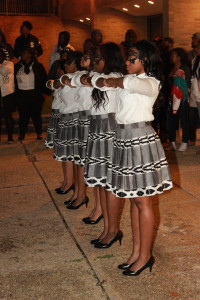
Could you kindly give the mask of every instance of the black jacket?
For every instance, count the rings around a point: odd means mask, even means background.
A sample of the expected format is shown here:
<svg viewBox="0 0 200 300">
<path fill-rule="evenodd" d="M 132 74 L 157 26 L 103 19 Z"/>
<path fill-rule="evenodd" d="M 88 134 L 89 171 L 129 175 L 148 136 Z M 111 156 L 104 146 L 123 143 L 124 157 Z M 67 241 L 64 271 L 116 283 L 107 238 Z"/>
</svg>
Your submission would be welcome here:
<svg viewBox="0 0 200 300">
<path fill-rule="evenodd" d="M 19 36 L 15 41 L 14 50 L 15 57 L 17 58 L 21 57 L 21 54 L 24 49 L 30 48 L 34 50 L 35 52 L 36 57 L 39 57 L 43 52 L 42 47 L 40 43 L 40 42 L 36 36 L 29 34 L 28 35 L 26 38 L 24 35 Z"/>
<path fill-rule="evenodd" d="M 50 89 L 46 88 L 47 76 L 46 71 L 43 65 L 37 61 L 35 61 L 32 66 L 32 69 L 35 75 L 35 90 L 37 94 L 43 94 L 41 93 L 49 94 Z M 15 64 L 14 68 L 15 86 L 16 92 L 18 89 L 18 84 L 16 78 L 16 76 L 19 70 L 22 66 L 22 64 L 23 63 L 19 62 Z"/>
</svg>

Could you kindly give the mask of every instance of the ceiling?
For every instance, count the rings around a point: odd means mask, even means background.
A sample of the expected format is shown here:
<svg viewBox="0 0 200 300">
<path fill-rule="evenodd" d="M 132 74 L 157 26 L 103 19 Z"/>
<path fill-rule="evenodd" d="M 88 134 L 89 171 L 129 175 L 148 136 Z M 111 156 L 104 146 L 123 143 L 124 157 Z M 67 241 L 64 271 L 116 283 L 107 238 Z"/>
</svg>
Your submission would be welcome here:
<svg viewBox="0 0 200 300">
<path fill-rule="evenodd" d="M 163 11 L 163 1 L 161 0 L 151 0 L 155 3 L 154 4 L 150 4 L 149 5 L 148 0 L 133 0 L 131 1 L 122 1 L 122 3 L 121 5 L 113 6 L 113 8 L 135 16 L 148 16 L 152 15 L 161 14 Z M 140 6 L 139 8 L 135 7 L 134 6 L 134 5 L 138 5 Z M 129 9 L 127 10 L 129 11 L 124 11 L 123 8 Z"/>
</svg>

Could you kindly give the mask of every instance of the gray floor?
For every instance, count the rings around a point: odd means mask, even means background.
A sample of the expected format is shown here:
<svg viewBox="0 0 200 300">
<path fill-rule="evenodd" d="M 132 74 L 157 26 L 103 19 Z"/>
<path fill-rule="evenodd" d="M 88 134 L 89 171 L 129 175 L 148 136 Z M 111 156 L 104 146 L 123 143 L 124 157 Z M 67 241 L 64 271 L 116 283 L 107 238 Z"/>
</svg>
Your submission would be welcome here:
<svg viewBox="0 0 200 300">
<path fill-rule="evenodd" d="M 131 252 L 131 236 L 129 214 L 129 200 L 125 204 L 120 227 L 125 234 L 120 248 L 118 242 L 108 249 L 95 249 L 89 244 L 90 239 L 97 237 L 102 228 L 102 222 L 94 226 L 84 225 L 80 220 L 90 212 L 93 205 L 93 191 L 88 188 L 89 207 L 73 211 L 66 210 L 63 201 L 70 197 L 57 195 L 53 189 L 59 186 L 62 176 L 60 163 L 56 162 L 52 159 L 52 151 L 44 148 L 42 141 L 36 141 L 34 135 L 29 134 L 27 138 L 23 143 L 17 142 L 10 146 L 3 140 L 0 145 L 0 195 L 1 199 L 0 216 L 0 232 L 1 236 L 0 245 L 1 272 L 0 285 L 0 299 L 29 300 L 89 300 L 104 299 L 119 300 L 124 299 L 147 300 L 190 299 L 195 300 L 200 299 L 200 179 L 200 138 L 195 147 L 191 147 L 185 153 L 167 152 L 174 184 L 174 189 L 154 199 L 154 209 L 156 217 L 154 254 L 156 259 L 156 263 L 151 274 L 147 270 L 136 278 L 122 276 L 120 271 L 115 267 L 120 263 L 124 262 Z"/>
</svg>

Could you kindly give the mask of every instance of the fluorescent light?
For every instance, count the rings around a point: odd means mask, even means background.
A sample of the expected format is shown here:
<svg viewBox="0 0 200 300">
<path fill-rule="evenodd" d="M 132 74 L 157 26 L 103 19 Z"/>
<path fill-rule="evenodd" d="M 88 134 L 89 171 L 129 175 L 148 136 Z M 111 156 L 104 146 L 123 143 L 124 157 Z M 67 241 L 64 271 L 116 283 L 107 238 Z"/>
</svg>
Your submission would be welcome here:
<svg viewBox="0 0 200 300">
<path fill-rule="evenodd" d="M 135 4 L 134 7 L 139 8 L 140 8 L 140 5 Z"/>
<path fill-rule="evenodd" d="M 83 22 L 85 21 L 81 19 L 78 21 Z"/>
<path fill-rule="evenodd" d="M 86 20 L 90 21 L 90 18 L 87 17 Z"/>
<path fill-rule="evenodd" d="M 128 11 L 128 9 L 127 8 L 123 8 L 124 11 Z"/>
<path fill-rule="evenodd" d="M 149 4 L 154 4 L 154 1 L 148 1 Z"/>
</svg>

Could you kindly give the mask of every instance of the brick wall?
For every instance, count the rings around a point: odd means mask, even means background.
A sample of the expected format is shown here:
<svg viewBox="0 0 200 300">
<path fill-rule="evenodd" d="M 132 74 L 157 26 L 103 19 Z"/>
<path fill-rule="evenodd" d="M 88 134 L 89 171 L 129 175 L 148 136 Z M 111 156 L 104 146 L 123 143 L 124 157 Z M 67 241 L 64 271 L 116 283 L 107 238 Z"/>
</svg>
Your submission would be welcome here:
<svg viewBox="0 0 200 300">
<path fill-rule="evenodd" d="M 187 49 L 191 49 L 191 38 L 192 34 L 196 32 L 200 32 L 200 0 L 193 0 L 189 1 L 181 0 L 169 0 L 169 35 L 173 37 L 175 41 L 175 46 L 183 47 Z"/>
<path fill-rule="evenodd" d="M 112 41 L 118 43 L 119 43 L 124 40 L 124 38 L 125 34 L 128 29 L 134 29 L 139 39 L 147 38 L 147 18 L 145 17 L 137 17 L 129 15 L 111 8 L 105 8 L 103 9 L 99 9 L 96 13 L 94 17 L 94 28 L 102 29 L 100 30 L 102 31 L 104 38 L 104 42 L 108 41 Z"/>
<path fill-rule="evenodd" d="M 58 34 L 61 31 L 66 30 L 71 33 L 71 37 L 70 44 L 74 46 L 78 50 L 82 50 L 83 41 L 90 35 L 90 27 L 80 23 L 71 21 L 66 22 L 62 22 L 58 17 L 43 17 L 21 16 L 0 16 L 0 27 L 6 35 L 7 41 L 9 43 L 13 46 L 15 41 L 16 37 L 20 35 L 19 30 L 20 26 L 24 20 L 29 20 L 33 25 L 33 29 L 31 33 L 39 38 L 41 42 L 43 49 L 44 53 L 38 60 L 43 63 L 48 72 L 49 66 L 49 58 L 55 44 L 57 44 Z"/>
</svg>

